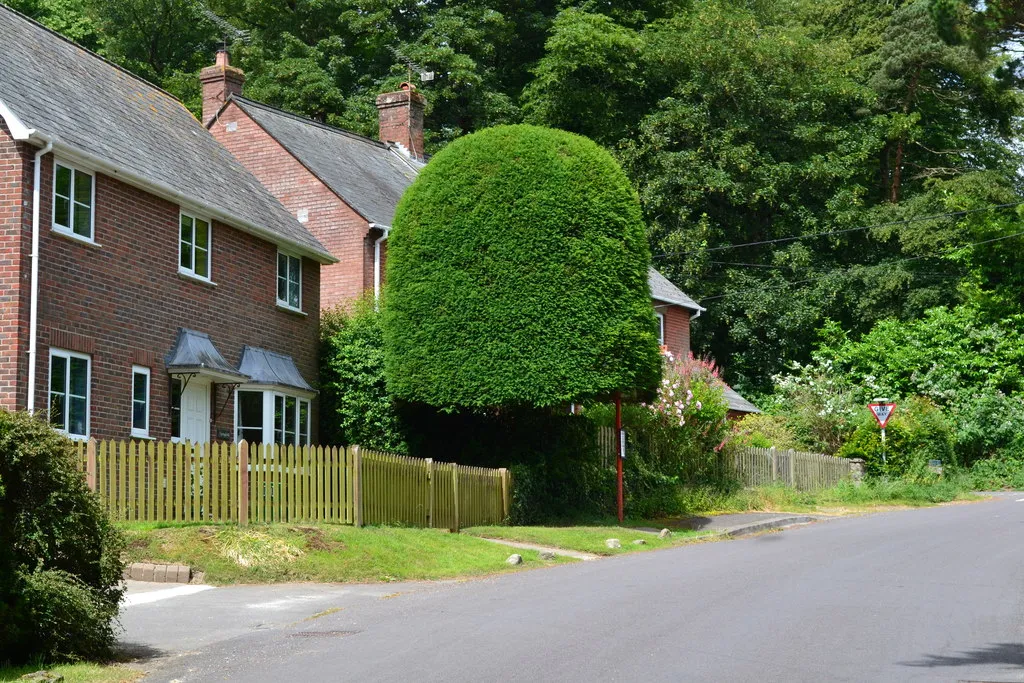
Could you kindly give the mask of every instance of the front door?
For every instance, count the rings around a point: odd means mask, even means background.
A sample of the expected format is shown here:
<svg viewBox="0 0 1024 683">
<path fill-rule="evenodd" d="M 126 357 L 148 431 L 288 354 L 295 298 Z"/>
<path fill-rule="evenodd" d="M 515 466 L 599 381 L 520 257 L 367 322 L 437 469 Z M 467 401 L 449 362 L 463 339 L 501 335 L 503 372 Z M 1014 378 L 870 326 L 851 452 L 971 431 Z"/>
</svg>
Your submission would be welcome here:
<svg viewBox="0 0 1024 683">
<path fill-rule="evenodd" d="M 210 433 L 210 416 L 209 409 L 210 383 L 194 377 L 188 383 L 181 395 L 181 439 L 194 443 L 205 443 L 209 441 Z"/>
</svg>

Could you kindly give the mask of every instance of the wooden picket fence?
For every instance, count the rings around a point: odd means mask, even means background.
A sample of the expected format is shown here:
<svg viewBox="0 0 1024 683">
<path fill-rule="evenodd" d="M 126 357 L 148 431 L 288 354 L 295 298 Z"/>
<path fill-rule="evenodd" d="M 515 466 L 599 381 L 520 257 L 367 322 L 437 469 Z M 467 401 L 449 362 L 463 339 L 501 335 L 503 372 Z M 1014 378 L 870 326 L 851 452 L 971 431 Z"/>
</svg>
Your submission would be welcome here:
<svg viewBox="0 0 1024 683">
<path fill-rule="evenodd" d="M 263 523 L 320 522 L 360 525 L 396 524 L 457 530 L 461 527 L 502 523 L 508 517 L 512 484 L 507 470 L 460 466 L 351 447 L 256 445 L 224 443 L 191 444 L 148 441 L 90 441 L 78 443 L 78 461 L 90 486 L 113 519 L 125 521 L 150 521 Z"/>
<path fill-rule="evenodd" d="M 746 486 L 759 486 L 775 484 L 787 485 L 803 491 L 813 491 L 831 487 L 844 480 L 852 479 L 853 471 L 851 462 L 844 458 L 791 450 L 778 450 L 774 448 L 764 448 L 746 447 L 722 456 L 728 459 L 736 477 Z"/>
</svg>

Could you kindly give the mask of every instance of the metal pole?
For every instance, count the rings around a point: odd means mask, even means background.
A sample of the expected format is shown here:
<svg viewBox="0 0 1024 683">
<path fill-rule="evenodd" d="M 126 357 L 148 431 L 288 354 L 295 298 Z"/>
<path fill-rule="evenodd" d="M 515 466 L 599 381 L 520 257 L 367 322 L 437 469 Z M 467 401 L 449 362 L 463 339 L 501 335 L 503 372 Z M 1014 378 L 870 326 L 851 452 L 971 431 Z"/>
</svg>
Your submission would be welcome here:
<svg viewBox="0 0 1024 683">
<path fill-rule="evenodd" d="M 616 391 L 615 398 L 615 418 L 616 432 L 617 496 L 617 510 L 619 523 L 622 524 L 624 519 L 623 490 L 623 472 L 622 431 L 621 394 Z"/>
<path fill-rule="evenodd" d="M 886 433 L 885 428 L 881 428 L 881 438 L 882 448 L 883 464 L 887 463 L 886 462 Z"/>
</svg>

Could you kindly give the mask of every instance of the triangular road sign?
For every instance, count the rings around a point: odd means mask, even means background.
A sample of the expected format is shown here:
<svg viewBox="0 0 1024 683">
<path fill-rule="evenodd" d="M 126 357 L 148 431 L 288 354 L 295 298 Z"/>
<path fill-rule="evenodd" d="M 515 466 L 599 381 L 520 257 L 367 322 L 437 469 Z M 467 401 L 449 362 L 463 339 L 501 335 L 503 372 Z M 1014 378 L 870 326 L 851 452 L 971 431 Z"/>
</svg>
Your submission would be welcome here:
<svg viewBox="0 0 1024 683">
<path fill-rule="evenodd" d="M 890 402 L 888 403 L 872 403 L 868 405 L 869 409 L 871 410 L 880 426 L 883 430 L 895 410 L 896 404 Z"/>
</svg>

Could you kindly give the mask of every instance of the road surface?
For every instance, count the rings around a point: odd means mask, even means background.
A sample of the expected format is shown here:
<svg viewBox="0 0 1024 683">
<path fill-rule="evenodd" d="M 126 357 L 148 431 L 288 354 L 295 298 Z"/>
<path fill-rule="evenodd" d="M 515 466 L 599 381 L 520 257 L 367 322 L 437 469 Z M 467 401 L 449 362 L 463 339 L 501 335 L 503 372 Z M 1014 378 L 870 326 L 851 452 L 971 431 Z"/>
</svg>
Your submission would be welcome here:
<svg viewBox="0 0 1024 683">
<path fill-rule="evenodd" d="M 295 586 L 222 588 L 130 605 L 124 609 L 125 640 L 150 660 L 144 664 L 154 681 L 574 681 L 950 681 L 1024 681 L 1024 493 L 989 501 L 834 520 L 750 538 L 688 546 L 464 582 L 363 586 Z"/>
</svg>

